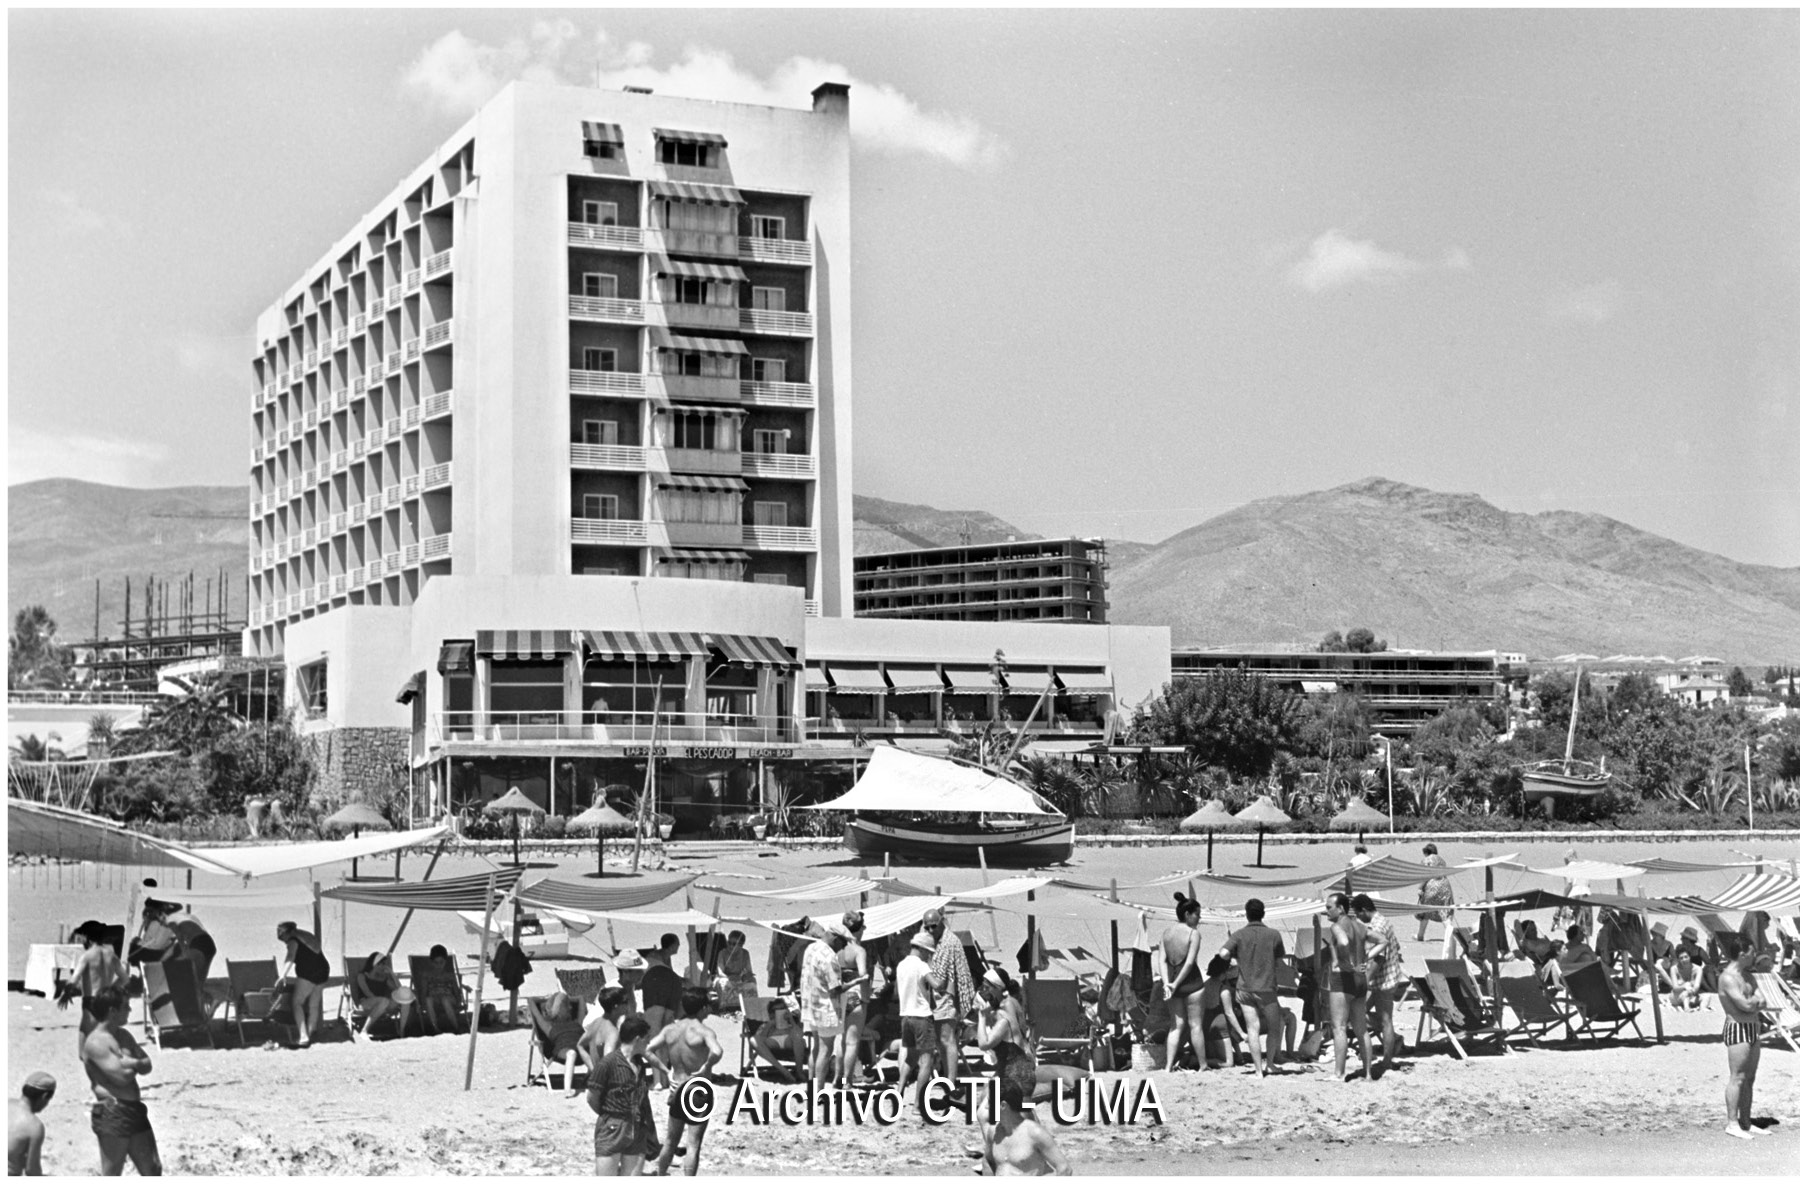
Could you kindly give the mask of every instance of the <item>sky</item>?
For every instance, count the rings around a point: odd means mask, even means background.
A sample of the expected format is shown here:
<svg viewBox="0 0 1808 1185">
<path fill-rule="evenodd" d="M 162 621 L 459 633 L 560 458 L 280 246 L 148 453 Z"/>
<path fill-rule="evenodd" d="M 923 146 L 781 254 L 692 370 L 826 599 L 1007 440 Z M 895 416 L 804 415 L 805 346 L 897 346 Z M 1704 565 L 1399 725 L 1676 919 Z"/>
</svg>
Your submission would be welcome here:
<svg viewBox="0 0 1808 1185">
<path fill-rule="evenodd" d="M 819 81 L 852 84 L 855 491 L 885 499 L 996 514 L 1035 535 L 1090 534 L 1153 542 L 1256 499 L 1319 490 L 1373 476 L 1482 497 L 1510 511 L 1586 510 L 1747 562 L 1795 566 L 1800 560 L 1799 14 L 1748 11 L 565 10 L 11 11 L 8 17 L 8 484 L 59 475 L 131 486 L 243 484 L 248 462 L 251 328 L 257 315 L 501 85 L 520 77 L 806 108 Z"/>
</svg>

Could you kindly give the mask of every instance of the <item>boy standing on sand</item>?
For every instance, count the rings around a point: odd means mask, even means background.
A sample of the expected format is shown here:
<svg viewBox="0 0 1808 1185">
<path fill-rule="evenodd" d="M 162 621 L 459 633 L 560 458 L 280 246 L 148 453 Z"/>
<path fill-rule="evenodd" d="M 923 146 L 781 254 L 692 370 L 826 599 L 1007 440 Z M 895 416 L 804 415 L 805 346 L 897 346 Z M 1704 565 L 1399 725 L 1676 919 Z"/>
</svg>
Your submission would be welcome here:
<svg viewBox="0 0 1808 1185">
<path fill-rule="evenodd" d="M 1757 950 L 1749 935 L 1739 934 L 1730 939 L 1738 956 L 1722 973 L 1719 980 L 1719 995 L 1725 1015 L 1723 1040 L 1727 1050 L 1729 1075 L 1725 1096 L 1728 1123 L 1724 1132 L 1734 1138 L 1751 1139 L 1756 1134 L 1773 1134 L 1766 1128 L 1753 1127 L 1751 1119 L 1752 1095 L 1760 1054 L 1762 1029 L 1758 1006 L 1757 986 L 1752 976 Z"/>
<path fill-rule="evenodd" d="M 692 1077 L 702 1077 L 707 1083 L 709 1071 L 724 1054 L 717 1039 L 705 1022 L 711 1011 L 708 991 L 698 986 L 684 989 L 680 1006 L 683 1017 L 657 1034 L 647 1047 L 648 1056 L 658 1070 L 669 1078 L 671 1083 L 667 1133 L 655 1165 L 655 1175 L 666 1175 L 682 1135 L 687 1148 L 683 1163 L 683 1175 L 696 1176 L 708 1118 L 695 1123 L 688 1119 L 682 1104 L 684 1086 Z"/>
<path fill-rule="evenodd" d="M 38 1114 L 49 1104 L 56 1090 L 56 1080 L 48 1073 L 37 1071 L 28 1075 L 22 1087 L 21 1097 L 11 1100 L 9 1110 L 9 1176 L 43 1176 L 40 1157 L 46 1129 Z"/>
<path fill-rule="evenodd" d="M 139 1089 L 138 1076 L 151 1072 L 152 1062 L 126 1028 L 129 1018 L 128 1000 L 114 988 L 85 1000 L 85 1007 L 100 1023 L 85 1039 L 81 1058 L 96 1098 L 91 1110 L 91 1127 L 97 1137 L 101 1156 L 101 1175 L 121 1175 L 128 1157 L 141 1176 L 161 1176 L 161 1164 L 155 1136 Z"/>
</svg>

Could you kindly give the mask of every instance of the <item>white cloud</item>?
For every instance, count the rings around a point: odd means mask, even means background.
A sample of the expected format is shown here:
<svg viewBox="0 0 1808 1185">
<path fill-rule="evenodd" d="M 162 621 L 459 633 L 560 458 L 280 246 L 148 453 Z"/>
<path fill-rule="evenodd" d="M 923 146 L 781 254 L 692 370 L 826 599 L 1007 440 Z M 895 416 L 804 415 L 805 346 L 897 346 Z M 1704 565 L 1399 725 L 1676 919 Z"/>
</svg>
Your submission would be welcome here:
<svg viewBox="0 0 1808 1185">
<path fill-rule="evenodd" d="M 1618 281 L 1609 279 L 1575 290 L 1555 295 L 1547 303 L 1547 316 L 1554 321 L 1587 324 L 1601 324 L 1611 319 L 1621 311 L 1625 303 L 1625 295 Z"/>
<path fill-rule="evenodd" d="M 173 348 L 177 363 L 189 373 L 205 373 L 229 369 L 250 355 L 250 338 L 245 336 L 211 337 L 194 334 L 182 334 L 176 338 Z"/>
<path fill-rule="evenodd" d="M 53 477 L 67 477 L 114 485 L 131 486 L 153 486 L 168 455 L 166 446 L 148 441 L 91 435 L 50 433 L 14 425 L 8 432 L 8 485 Z"/>
<path fill-rule="evenodd" d="M 823 81 L 843 82 L 853 89 L 850 106 L 850 136 L 862 147 L 885 152 L 924 154 L 966 167 L 991 167 L 1004 157 L 1005 146 L 998 137 L 967 117 L 928 111 L 892 85 L 860 81 L 844 66 L 801 56 L 782 62 L 764 79 L 738 66 L 729 52 L 688 45 L 676 59 L 663 66 L 655 64 L 655 48 L 643 42 L 618 43 L 602 31 L 585 40 L 570 21 L 536 22 L 526 34 L 497 45 L 483 45 L 454 30 L 430 45 L 402 77 L 403 91 L 440 111 L 465 115 L 512 81 L 521 79 L 603 87 L 642 86 L 659 93 L 710 100 L 807 109 L 810 93 Z"/>
<path fill-rule="evenodd" d="M 1424 270 L 1429 265 L 1404 254 L 1386 249 L 1371 240 L 1357 240 L 1332 227 L 1310 243 L 1304 256 L 1295 262 L 1289 272 L 1290 281 L 1307 291 L 1315 293 L 1360 281 L 1381 282 Z M 1438 265 L 1449 270 L 1469 271 L 1473 262 L 1462 247 L 1449 247 L 1442 254 Z"/>
<path fill-rule="evenodd" d="M 88 205 L 76 194 L 67 190 L 47 188 L 39 191 L 40 197 L 48 208 L 52 224 L 62 231 L 73 234 L 94 234 L 99 232 L 124 233 L 129 230 L 128 226 L 116 216 L 103 213 Z"/>
</svg>

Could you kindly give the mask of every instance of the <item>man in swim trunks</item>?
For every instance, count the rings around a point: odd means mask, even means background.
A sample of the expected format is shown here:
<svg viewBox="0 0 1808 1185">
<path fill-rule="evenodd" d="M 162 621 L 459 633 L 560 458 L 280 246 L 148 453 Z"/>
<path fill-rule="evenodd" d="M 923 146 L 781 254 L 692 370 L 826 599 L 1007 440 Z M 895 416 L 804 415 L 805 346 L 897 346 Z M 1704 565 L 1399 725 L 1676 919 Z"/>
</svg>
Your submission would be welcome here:
<svg viewBox="0 0 1808 1185">
<path fill-rule="evenodd" d="M 1285 943 L 1280 933 L 1264 924 L 1265 906 L 1261 899 L 1251 898 L 1246 903 L 1246 926 L 1233 933 L 1208 966 L 1208 975 L 1221 975 L 1231 959 L 1238 965 L 1238 985 L 1235 1001 L 1243 1011 L 1244 1025 L 1256 1073 L 1265 1077 L 1277 1062 L 1284 1023 L 1278 994 L 1276 967 L 1285 956 Z M 1254 1035 L 1263 1032 L 1263 1018 L 1267 1020 L 1266 1059 Z"/>
<path fill-rule="evenodd" d="M 86 1038 L 82 1050 L 82 1062 L 97 1100 L 91 1108 L 91 1126 L 98 1140 L 101 1158 L 101 1175 L 121 1175 L 128 1158 L 141 1176 L 161 1175 L 161 1164 L 155 1136 L 139 1090 L 138 1077 L 151 1071 L 151 1060 L 128 1031 L 129 1007 L 126 997 L 116 989 L 108 989 L 88 998 L 83 1005 L 100 1022 Z"/>
<path fill-rule="evenodd" d="M 1365 1081 L 1372 1077 L 1372 1057 L 1367 1034 L 1368 959 L 1366 927 L 1349 913 L 1349 896 L 1337 891 L 1328 896 L 1326 913 L 1332 924 L 1330 937 L 1333 957 L 1330 988 L 1330 1005 L 1335 1071 L 1340 1081 L 1345 1080 L 1349 1036 L 1345 1028 L 1352 1030 L 1360 1053 Z"/>
<path fill-rule="evenodd" d="M 688 987 L 683 991 L 680 1004 L 681 1018 L 661 1031 L 648 1045 L 648 1057 L 671 1082 L 667 1133 L 655 1165 L 655 1175 L 666 1175 L 682 1136 L 687 1149 L 682 1166 L 683 1175 L 697 1176 L 707 1117 L 701 1122 L 690 1122 L 681 1104 L 684 1084 L 694 1076 L 708 1080 L 710 1070 L 723 1056 L 722 1047 L 706 1023 L 711 1009 L 709 993 L 701 987 Z"/>
<path fill-rule="evenodd" d="M 594 1070 L 620 1043 L 619 1026 L 633 1011 L 633 991 L 618 984 L 602 988 L 596 998 L 596 1005 L 602 1009 L 602 1015 L 587 1025 L 580 1046 L 587 1065 Z"/>
<path fill-rule="evenodd" d="M 1752 972 L 1759 951 L 1748 934 L 1737 934 L 1730 940 L 1738 956 L 1720 975 L 1718 989 L 1724 1014 L 1723 1041 L 1727 1050 L 1729 1077 L 1725 1093 L 1727 1119 L 1726 1135 L 1750 1140 L 1754 1134 L 1771 1134 L 1768 1128 L 1753 1127 L 1751 1120 L 1752 1094 L 1759 1061 L 1762 1029 L 1757 988 Z"/>
<path fill-rule="evenodd" d="M 1410 981 L 1405 973 L 1402 952 L 1397 935 L 1388 919 L 1377 913 L 1372 899 L 1366 894 L 1358 894 L 1352 900 L 1352 909 L 1368 931 L 1370 986 L 1371 1000 L 1382 1028 L 1382 1058 L 1384 1066 L 1391 1066 L 1397 1044 L 1404 1044 L 1395 1031 L 1394 1007 Z"/>
<path fill-rule="evenodd" d="M 653 1072 L 645 1057 L 650 1028 L 643 1015 L 628 1016 L 619 1027 L 619 1042 L 591 1076 L 587 1102 L 598 1117 L 594 1132 L 595 1175 L 638 1177 L 653 1137 L 653 1121 L 647 1097 Z"/>
<path fill-rule="evenodd" d="M 74 968 L 71 979 L 60 985 L 57 995 L 58 1008 L 66 1008 L 74 998 L 87 999 L 105 990 L 117 988 L 123 991 L 129 977 L 126 966 L 112 946 L 104 937 L 107 928 L 98 920 L 87 920 L 75 929 L 74 935 L 82 942 L 84 949 Z M 89 1033 L 100 1023 L 84 1008 L 79 1022 L 78 1054 Z"/>
<path fill-rule="evenodd" d="M 41 1070 L 28 1075 L 22 1087 L 20 1097 L 11 1100 L 9 1110 L 9 1176 L 42 1176 L 41 1153 L 46 1128 L 38 1115 L 49 1103 L 56 1090 L 55 1078 Z"/>
</svg>

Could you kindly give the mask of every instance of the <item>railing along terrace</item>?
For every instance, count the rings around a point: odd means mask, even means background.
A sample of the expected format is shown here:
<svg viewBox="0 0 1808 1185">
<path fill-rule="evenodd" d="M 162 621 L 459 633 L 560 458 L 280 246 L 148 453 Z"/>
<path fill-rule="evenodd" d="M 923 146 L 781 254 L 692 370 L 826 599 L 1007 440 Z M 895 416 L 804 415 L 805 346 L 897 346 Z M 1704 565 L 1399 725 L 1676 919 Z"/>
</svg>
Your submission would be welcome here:
<svg viewBox="0 0 1808 1185">
<path fill-rule="evenodd" d="M 434 741 L 587 741 L 600 744 L 701 747 L 734 745 L 793 744 L 803 735 L 802 722 L 793 718 L 769 719 L 744 715 L 703 714 L 674 717 L 669 712 L 555 711 L 530 712 L 443 712 L 432 715 Z M 686 756 L 681 750 L 671 756 Z"/>
</svg>

